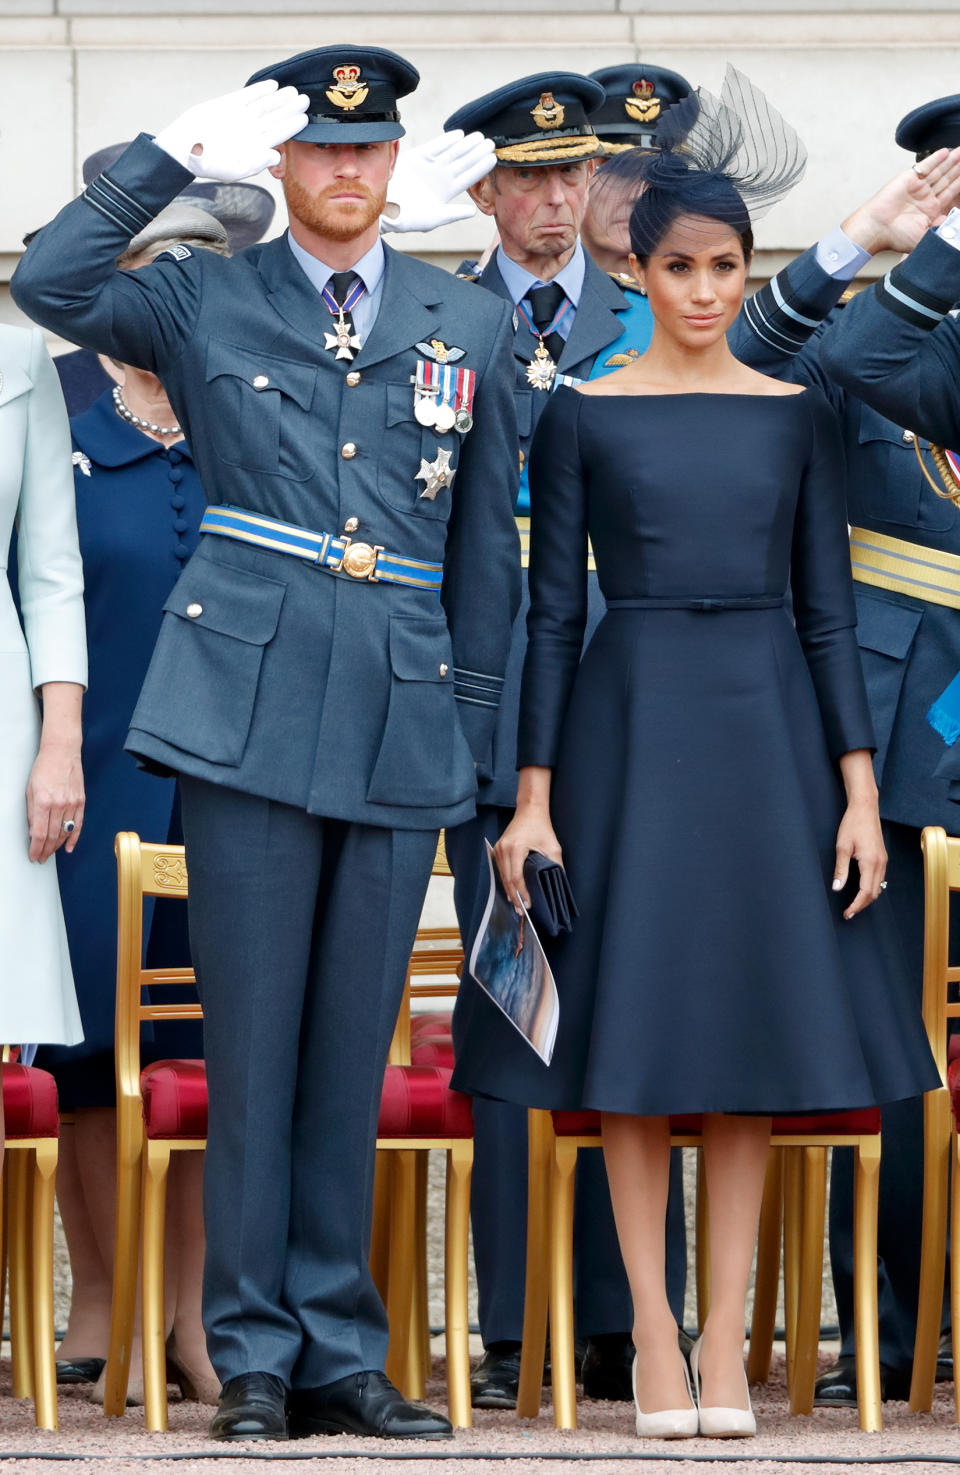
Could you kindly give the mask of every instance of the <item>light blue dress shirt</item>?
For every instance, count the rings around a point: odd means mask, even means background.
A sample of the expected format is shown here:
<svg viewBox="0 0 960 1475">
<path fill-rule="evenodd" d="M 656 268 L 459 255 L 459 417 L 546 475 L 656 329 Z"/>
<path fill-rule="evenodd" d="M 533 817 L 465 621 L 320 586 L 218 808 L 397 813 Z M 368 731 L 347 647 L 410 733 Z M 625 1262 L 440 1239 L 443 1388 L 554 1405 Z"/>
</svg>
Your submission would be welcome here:
<svg viewBox="0 0 960 1475">
<path fill-rule="evenodd" d="M 364 281 L 366 292 L 351 312 L 352 327 L 363 345 L 376 319 L 380 304 L 385 266 L 383 242 L 378 238 L 370 250 L 350 268 Z M 336 270 L 309 253 L 287 231 L 287 241 L 292 253 L 319 295 Z M 325 304 L 321 302 L 322 312 L 328 311 Z"/>
<path fill-rule="evenodd" d="M 582 243 L 578 239 L 571 258 L 562 269 L 551 281 L 561 286 L 572 305 L 572 311 L 568 310 L 560 322 L 556 330 L 566 342 L 569 335 L 582 292 L 586 266 Z M 509 258 L 499 245 L 496 258 L 498 268 L 514 305 L 520 304 L 529 317 L 532 313 L 528 294 L 535 287 L 546 285 L 542 280 Z"/>
</svg>

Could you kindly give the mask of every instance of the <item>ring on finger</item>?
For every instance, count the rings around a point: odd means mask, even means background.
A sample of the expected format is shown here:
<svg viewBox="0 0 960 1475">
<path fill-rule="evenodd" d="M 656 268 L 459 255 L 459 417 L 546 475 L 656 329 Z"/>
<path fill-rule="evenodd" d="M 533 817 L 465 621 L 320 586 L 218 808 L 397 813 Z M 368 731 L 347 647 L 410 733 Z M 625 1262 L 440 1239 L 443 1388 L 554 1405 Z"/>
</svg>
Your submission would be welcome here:
<svg viewBox="0 0 960 1475">
<path fill-rule="evenodd" d="M 76 821 L 71 818 L 65 818 L 62 823 L 62 831 L 68 835 L 73 833 L 76 828 Z"/>
<path fill-rule="evenodd" d="M 887 888 L 888 884 L 886 880 L 882 880 L 880 884 L 879 890 L 884 892 Z"/>
<path fill-rule="evenodd" d="M 911 166 L 914 173 L 920 178 L 924 178 L 926 177 L 922 171 L 919 162 L 914 162 Z"/>
</svg>

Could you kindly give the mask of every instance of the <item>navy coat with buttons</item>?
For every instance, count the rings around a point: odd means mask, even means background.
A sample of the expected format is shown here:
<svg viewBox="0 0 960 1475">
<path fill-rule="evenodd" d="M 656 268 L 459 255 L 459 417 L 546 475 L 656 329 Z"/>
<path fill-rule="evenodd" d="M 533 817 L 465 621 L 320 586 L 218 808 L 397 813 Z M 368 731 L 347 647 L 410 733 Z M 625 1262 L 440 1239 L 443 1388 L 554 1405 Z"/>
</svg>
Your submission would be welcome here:
<svg viewBox="0 0 960 1475">
<path fill-rule="evenodd" d="M 892 591 L 854 582 L 858 619 L 857 634 L 877 743 L 875 770 L 880 790 L 880 810 L 884 819 L 915 828 L 934 823 L 955 830 L 957 813 L 943 767 L 945 745 L 924 717 L 933 701 L 960 670 L 960 616 L 956 610 Z M 799 381 L 818 384 L 840 415 L 846 447 L 849 524 L 927 548 L 960 555 L 960 508 L 936 495 L 920 469 L 908 410 L 898 421 L 886 417 L 847 386 L 863 384 L 850 327 L 859 303 L 871 294 L 862 293 L 833 316 L 794 361 L 793 374 Z M 939 477 L 926 443 L 921 454 L 934 482 Z"/>
<path fill-rule="evenodd" d="M 518 476 L 509 311 L 446 273 L 388 249 L 378 318 L 352 365 L 360 382 L 348 386 L 344 364 L 323 349 L 329 313 L 282 238 L 227 259 L 180 248 L 133 274 L 114 269 L 125 242 L 179 192 L 191 176 L 142 134 L 116 163 L 33 240 L 16 273 L 15 298 L 26 313 L 73 341 L 158 373 L 191 447 L 208 498 L 318 531 L 339 534 L 356 517 L 354 538 L 410 559 L 444 564 L 443 593 L 355 580 L 255 546 L 206 536 L 169 597 L 163 625 L 126 746 L 148 763 L 343 820 L 426 830 L 468 818 L 475 805 L 476 765 L 488 763 L 496 700 L 519 594 L 519 549 L 512 511 Z M 466 350 L 459 364 L 477 371 L 473 430 L 440 435 L 413 419 L 416 344 L 434 338 Z M 425 500 L 416 472 L 443 448 L 451 452 L 452 486 Z"/>
</svg>

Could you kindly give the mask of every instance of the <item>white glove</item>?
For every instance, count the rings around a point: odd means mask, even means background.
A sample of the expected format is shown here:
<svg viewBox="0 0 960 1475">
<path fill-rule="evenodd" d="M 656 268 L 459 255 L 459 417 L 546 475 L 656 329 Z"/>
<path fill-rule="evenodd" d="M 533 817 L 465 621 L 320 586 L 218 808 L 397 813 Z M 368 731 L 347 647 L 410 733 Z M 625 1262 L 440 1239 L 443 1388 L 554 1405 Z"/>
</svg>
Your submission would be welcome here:
<svg viewBox="0 0 960 1475">
<path fill-rule="evenodd" d="M 156 144 L 184 167 L 199 177 L 231 182 L 243 179 L 279 162 L 275 146 L 290 139 L 306 126 L 309 99 L 291 86 L 280 87 L 274 79 L 265 80 L 190 108 L 155 137 Z"/>
<path fill-rule="evenodd" d="M 477 131 L 465 136 L 461 129 L 441 134 L 423 145 L 400 151 L 395 168 L 387 189 L 387 206 L 380 219 L 381 231 L 428 231 L 443 225 L 472 217 L 477 211 L 469 199 L 460 204 L 451 203 L 456 197 L 491 171 L 496 162 L 493 142 Z"/>
</svg>

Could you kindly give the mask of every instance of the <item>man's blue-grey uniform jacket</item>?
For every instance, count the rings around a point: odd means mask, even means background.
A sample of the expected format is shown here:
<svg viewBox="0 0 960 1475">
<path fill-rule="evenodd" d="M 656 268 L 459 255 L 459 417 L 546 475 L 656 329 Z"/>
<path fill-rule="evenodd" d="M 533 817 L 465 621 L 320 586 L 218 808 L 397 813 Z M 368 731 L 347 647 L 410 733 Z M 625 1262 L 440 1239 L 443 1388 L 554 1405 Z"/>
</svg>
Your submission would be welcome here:
<svg viewBox="0 0 960 1475">
<path fill-rule="evenodd" d="M 947 448 L 960 449 L 960 324 L 948 313 L 960 296 L 960 252 L 929 231 L 912 254 L 877 284 L 859 294 L 835 317 L 820 346 L 820 364 L 835 389 L 824 391 L 857 408 L 859 453 L 850 455 L 850 522 L 937 551 L 960 556 L 960 508 L 934 491 L 921 473 L 913 443 L 916 434 Z M 912 826 L 938 824 L 955 832 L 960 798 L 960 743 L 947 747 L 926 720 L 926 712 L 960 670 L 960 610 L 855 583 L 865 672 L 878 739 L 882 816 Z M 935 483 L 940 480 L 926 444 L 921 452 Z M 848 422 L 855 410 L 846 408 L 843 418 Z"/>
<path fill-rule="evenodd" d="M 813 246 L 746 301 L 729 335 L 730 346 L 739 359 L 764 373 L 782 375 L 790 359 L 836 303 L 846 284 L 829 276 L 818 263 Z M 632 349 L 641 354 L 649 345 L 653 318 L 644 298 L 641 311 L 635 291 L 624 291 L 588 257 L 580 301 L 557 366 L 560 373 L 584 380 L 620 366 L 606 361 Z M 512 807 L 516 797 L 516 741 L 522 668 L 526 646 L 523 617 L 517 621 L 495 738 L 493 777 L 480 787 L 480 803 Z M 525 461 L 536 425 L 550 395 L 530 387 L 525 374 L 538 342 L 518 315 L 514 331 L 514 381 L 519 447 Z M 510 304 L 510 295 L 494 256 L 476 280 L 493 294 Z M 603 602 L 593 575 L 589 636 L 603 611 Z M 638 443 L 637 456 L 643 456 L 643 445 Z"/>
<path fill-rule="evenodd" d="M 126 745 L 144 762 L 343 820 L 414 830 L 456 824 L 474 813 L 477 773 L 489 766 L 493 727 L 519 593 L 519 555 L 513 508 L 518 480 L 510 312 L 446 273 L 389 249 L 377 320 L 352 364 L 337 363 L 322 344 L 331 319 L 283 237 L 228 259 L 182 248 L 133 273 L 115 269 L 118 252 L 193 178 L 142 134 L 115 164 L 34 239 L 15 274 L 14 299 L 31 317 L 78 344 L 159 374 L 189 443 L 209 501 L 377 546 L 400 558 L 443 564 L 443 592 L 358 580 L 258 546 L 206 535 L 174 588 Z M 433 339 L 465 350 L 458 366 L 476 370 L 474 427 L 441 434 L 414 419 L 416 344 Z M 419 469 L 449 451 L 453 483 L 425 499 Z"/>
</svg>

